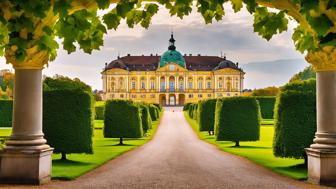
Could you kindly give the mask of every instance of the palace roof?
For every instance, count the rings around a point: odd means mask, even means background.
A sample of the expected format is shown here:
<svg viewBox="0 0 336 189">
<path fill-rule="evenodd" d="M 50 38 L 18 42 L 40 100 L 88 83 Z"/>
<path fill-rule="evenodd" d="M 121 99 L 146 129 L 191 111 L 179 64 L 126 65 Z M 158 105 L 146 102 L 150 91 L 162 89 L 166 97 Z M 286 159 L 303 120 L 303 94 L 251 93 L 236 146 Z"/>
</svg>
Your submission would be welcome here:
<svg viewBox="0 0 336 189">
<path fill-rule="evenodd" d="M 130 71 L 154 71 L 158 68 L 160 60 L 160 56 L 155 55 L 147 56 L 134 56 L 128 55 L 123 57 L 119 57 L 118 59 L 114 60 L 105 67 L 105 71 L 110 69 L 117 68 L 124 69 Z M 242 71 L 238 66 L 238 65 L 229 60 L 216 56 L 204 56 L 200 55 L 194 56 L 190 56 L 184 55 L 183 57 L 186 63 L 186 69 L 193 71 L 209 71 L 221 69 L 230 68 Z"/>
</svg>

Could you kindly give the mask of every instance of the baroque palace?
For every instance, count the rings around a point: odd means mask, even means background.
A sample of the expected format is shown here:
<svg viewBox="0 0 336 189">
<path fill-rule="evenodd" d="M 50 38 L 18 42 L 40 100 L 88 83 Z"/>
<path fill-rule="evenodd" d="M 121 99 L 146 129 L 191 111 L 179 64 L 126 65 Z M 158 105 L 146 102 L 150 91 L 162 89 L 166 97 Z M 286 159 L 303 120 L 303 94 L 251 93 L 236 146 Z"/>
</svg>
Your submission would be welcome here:
<svg viewBox="0 0 336 189">
<path fill-rule="evenodd" d="M 136 102 L 158 103 L 162 105 L 182 105 L 189 102 L 196 102 L 203 99 L 232 96 L 240 96 L 242 92 L 243 88 L 244 73 L 242 69 L 238 67 L 238 63 L 234 63 L 225 57 L 193 55 L 183 55 L 175 49 L 175 40 L 172 33 L 169 43 L 168 50 L 161 56 L 156 55 L 144 56 L 134 56 L 128 55 L 123 57 L 119 57 L 106 65 L 102 73 L 103 85 L 103 96 L 104 100 L 115 99 L 129 99 Z"/>
</svg>

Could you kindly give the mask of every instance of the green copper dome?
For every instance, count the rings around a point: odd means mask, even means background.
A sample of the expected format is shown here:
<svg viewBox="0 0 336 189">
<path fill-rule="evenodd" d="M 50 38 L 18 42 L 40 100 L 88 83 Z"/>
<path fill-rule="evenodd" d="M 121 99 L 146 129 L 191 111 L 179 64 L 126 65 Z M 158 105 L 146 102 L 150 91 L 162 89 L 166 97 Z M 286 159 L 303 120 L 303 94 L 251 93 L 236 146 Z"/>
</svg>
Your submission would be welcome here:
<svg viewBox="0 0 336 189">
<path fill-rule="evenodd" d="M 175 50 L 169 50 L 167 51 L 161 56 L 160 61 L 160 67 L 162 67 L 172 62 L 177 64 L 185 68 L 187 66 L 185 66 L 186 64 L 184 58 L 181 53 Z"/>
<path fill-rule="evenodd" d="M 172 62 L 177 64 L 185 68 L 186 66 L 185 60 L 181 53 L 177 51 L 176 50 L 175 44 L 175 40 L 172 32 L 169 42 L 168 52 L 167 50 L 161 57 L 160 60 L 160 65 L 158 66 L 162 67 Z"/>
</svg>

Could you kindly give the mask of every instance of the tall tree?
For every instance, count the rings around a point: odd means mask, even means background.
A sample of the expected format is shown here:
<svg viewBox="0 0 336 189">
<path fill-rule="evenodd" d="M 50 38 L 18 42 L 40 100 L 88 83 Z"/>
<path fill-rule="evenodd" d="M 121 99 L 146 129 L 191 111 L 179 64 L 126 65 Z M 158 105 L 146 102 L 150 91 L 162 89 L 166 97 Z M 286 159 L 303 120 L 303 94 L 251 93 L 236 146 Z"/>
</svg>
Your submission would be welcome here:
<svg viewBox="0 0 336 189">
<path fill-rule="evenodd" d="M 316 78 L 316 72 L 314 71 L 312 66 L 309 66 L 307 67 L 302 71 L 296 74 L 291 78 L 289 82 L 300 81 L 308 80 L 309 79 Z"/>
</svg>

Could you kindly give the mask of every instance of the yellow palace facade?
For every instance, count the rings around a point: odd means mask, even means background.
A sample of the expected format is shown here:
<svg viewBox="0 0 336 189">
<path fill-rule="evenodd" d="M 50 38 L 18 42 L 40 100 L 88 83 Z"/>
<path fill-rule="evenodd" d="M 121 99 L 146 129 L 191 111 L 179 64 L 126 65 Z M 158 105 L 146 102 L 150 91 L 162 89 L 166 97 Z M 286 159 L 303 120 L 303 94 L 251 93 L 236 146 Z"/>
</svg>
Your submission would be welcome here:
<svg viewBox="0 0 336 189">
<path fill-rule="evenodd" d="M 128 99 L 137 102 L 158 103 L 162 105 L 182 105 L 189 102 L 195 102 L 204 99 L 233 96 L 240 96 L 243 89 L 244 73 L 242 69 L 238 67 L 238 63 L 236 64 L 224 57 L 193 55 L 183 55 L 176 50 L 174 37 L 172 33 L 169 43 L 168 51 L 161 56 L 156 55 L 144 56 L 134 56 L 128 55 L 123 57 L 119 57 L 106 65 L 102 73 L 103 85 L 103 96 L 104 100 L 115 99 Z"/>
</svg>

